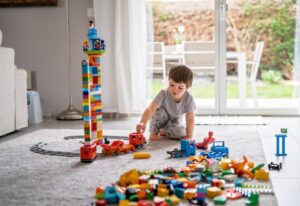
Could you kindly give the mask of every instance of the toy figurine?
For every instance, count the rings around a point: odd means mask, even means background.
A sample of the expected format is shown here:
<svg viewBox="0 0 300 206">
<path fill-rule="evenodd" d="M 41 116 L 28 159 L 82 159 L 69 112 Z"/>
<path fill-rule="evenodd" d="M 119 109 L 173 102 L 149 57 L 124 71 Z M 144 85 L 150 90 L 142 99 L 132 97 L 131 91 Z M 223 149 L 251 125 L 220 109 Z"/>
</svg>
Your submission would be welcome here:
<svg viewBox="0 0 300 206">
<path fill-rule="evenodd" d="M 209 144 L 213 143 L 215 140 L 213 137 L 213 132 L 209 131 L 208 136 L 209 137 L 205 137 L 203 141 L 199 143 L 196 143 L 196 147 L 199 149 L 203 149 L 206 150 Z"/>
<path fill-rule="evenodd" d="M 88 40 L 84 40 L 83 43 L 83 51 L 87 51 L 89 49 L 89 45 Z"/>
</svg>

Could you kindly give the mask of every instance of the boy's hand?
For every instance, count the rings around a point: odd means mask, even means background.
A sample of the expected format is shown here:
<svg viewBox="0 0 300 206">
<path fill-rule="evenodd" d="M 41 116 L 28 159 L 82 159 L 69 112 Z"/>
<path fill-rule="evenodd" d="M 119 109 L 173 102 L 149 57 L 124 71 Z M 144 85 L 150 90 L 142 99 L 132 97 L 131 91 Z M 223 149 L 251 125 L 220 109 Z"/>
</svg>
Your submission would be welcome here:
<svg viewBox="0 0 300 206">
<path fill-rule="evenodd" d="M 190 140 L 191 142 L 192 138 L 192 137 L 185 136 L 184 139 L 186 140 Z"/>
<path fill-rule="evenodd" d="M 146 129 L 146 125 L 143 123 L 141 122 L 137 124 L 136 127 L 136 131 L 139 132 L 144 133 Z"/>
</svg>

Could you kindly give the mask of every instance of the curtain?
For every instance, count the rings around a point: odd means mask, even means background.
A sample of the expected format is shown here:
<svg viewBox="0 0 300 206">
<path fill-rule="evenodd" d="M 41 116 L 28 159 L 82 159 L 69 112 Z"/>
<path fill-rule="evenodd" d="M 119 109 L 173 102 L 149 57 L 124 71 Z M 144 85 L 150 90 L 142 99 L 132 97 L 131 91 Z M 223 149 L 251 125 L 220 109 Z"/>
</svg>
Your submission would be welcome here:
<svg viewBox="0 0 300 206">
<path fill-rule="evenodd" d="M 115 106 L 116 112 L 124 114 L 142 113 L 145 108 L 146 104 L 147 79 L 146 76 L 146 44 L 147 40 L 146 27 L 146 9 L 144 0 L 94 0 L 94 9 L 95 25 L 97 29 L 101 31 L 101 27 L 105 27 L 106 34 L 109 40 L 107 43 L 107 51 L 105 55 L 109 55 L 109 59 L 108 64 L 114 72 L 110 72 L 111 76 L 105 76 L 102 78 L 108 78 L 113 89 L 103 89 L 103 101 L 105 101 L 105 91 L 109 91 L 110 95 L 114 96 L 110 99 Z M 103 14 L 111 15 L 109 16 L 104 16 Z M 106 69 L 104 64 L 103 68 Z"/>
</svg>

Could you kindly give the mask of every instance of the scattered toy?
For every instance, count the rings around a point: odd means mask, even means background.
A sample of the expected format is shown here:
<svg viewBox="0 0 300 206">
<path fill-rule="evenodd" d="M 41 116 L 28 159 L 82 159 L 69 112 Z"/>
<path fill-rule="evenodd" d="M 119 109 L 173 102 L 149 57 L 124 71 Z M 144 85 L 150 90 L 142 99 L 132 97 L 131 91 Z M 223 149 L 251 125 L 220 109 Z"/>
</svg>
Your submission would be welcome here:
<svg viewBox="0 0 300 206">
<path fill-rule="evenodd" d="M 151 157 L 151 154 L 146 152 L 137 152 L 133 154 L 133 158 L 136 159 L 147 159 Z"/>
<path fill-rule="evenodd" d="M 203 141 L 199 143 L 196 143 L 196 147 L 199 149 L 207 150 L 205 149 L 207 149 L 209 144 L 213 143 L 215 140 L 213 137 L 213 132 L 209 131 L 208 136 L 209 137 L 205 137 Z"/>
<path fill-rule="evenodd" d="M 282 133 L 280 134 L 275 134 L 276 140 L 276 151 L 275 155 L 278 156 L 287 156 L 286 152 L 285 151 L 285 140 L 287 136 L 287 134 L 286 133 Z M 280 147 L 280 141 L 281 143 L 281 150 Z M 285 131 L 284 129 L 283 131 Z"/>
<path fill-rule="evenodd" d="M 271 170 L 276 170 L 280 171 L 282 168 L 282 163 L 277 164 L 272 162 L 268 164 L 268 169 Z"/>
</svg>

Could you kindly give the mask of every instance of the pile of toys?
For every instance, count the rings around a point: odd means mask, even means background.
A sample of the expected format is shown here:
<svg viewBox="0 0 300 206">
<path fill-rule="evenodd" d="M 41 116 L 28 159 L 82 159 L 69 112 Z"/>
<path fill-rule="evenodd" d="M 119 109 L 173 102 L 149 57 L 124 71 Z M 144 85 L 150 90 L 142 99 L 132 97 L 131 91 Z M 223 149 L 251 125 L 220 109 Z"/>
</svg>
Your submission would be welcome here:
<svg viewBox="0 0 300 206">
<path fill-rule="evenodd" d="M 96 205 L 118 204 L 122 206 L 129 205 L 146 206 L 157 205 L 161 206 L 170 205 L 178 205 L 181 201 L 187 201 L 191 204 L 202 205 L 207 205 L 206 197 L 216 204 L 225 204 L 227 200 L 233 200 L 246 197 L 245 205 L 258 205 L 259 201 L 259 195 L 273 194 L 272 188 L 264 184 L 250 184 L 246 181 L 253 179 L 263 181 L 269 181 L 269 174 L 268 170 L 264 168 L 264 164 L 258 164 L 256 165 L 245 156 L 240 160 L 233 160 L 228 158 L 229 154 L 229 150 L 223 141 L 215 141 L 213 142 L 207 141 L 207 144 L 214 143 L 209 152 L 200 152 L 198 156 L 192 156 L 196 154 L 195 148 L 197 143 L 181 140 L 179 149 L 166 152 L 175 158 L 182 157 L 189 157 L 185 166 L 180 169 L 169 167 L 164 168 L 160 170 L 137 170 L 135 169 L 128 171 L 121 175 L 119 181 L 105 188 L 100 186 L 96 188 Z"/>
</svg>

